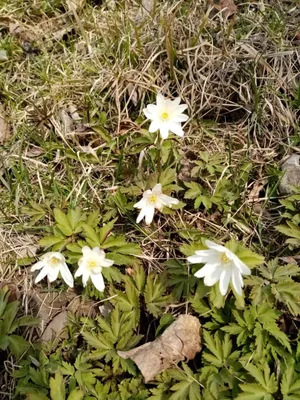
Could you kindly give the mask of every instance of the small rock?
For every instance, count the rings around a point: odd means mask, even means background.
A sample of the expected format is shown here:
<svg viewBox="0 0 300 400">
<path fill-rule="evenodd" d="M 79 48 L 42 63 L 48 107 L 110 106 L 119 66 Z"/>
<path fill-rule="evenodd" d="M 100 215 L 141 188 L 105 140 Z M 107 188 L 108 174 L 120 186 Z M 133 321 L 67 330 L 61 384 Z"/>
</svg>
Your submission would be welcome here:
<svg viewBox="0 0 300 400">
<path fill-rule="evenodd" d="M 279 184 L 279 192 L 282 194 L 291 194 L 300 193 L 300 189 L 297 192 L 294 187 L 297 186 L 300 188 L 300 162 L 299 164 L 300 159 L 300 155 L 296 154 L 292 154 L 282 165 L 281 168 L 284 174 Z"/>
</svg>

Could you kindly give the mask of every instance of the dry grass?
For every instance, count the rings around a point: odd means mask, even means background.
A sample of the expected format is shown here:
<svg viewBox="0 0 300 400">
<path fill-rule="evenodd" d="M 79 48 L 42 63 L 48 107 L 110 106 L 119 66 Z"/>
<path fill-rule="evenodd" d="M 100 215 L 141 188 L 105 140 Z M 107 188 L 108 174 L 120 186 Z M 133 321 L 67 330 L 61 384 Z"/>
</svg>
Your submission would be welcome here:
<svg viewBox="0 0 300 400">
<path fill-rule="evenodd" d="M 178 149 L 186 180 L 201 151 L 207 151 L 212 156 L 219 152 L 224 158 L 224 172 L 212 181 L 207 177 L 205 181 L 213 193 L 219 178 L 224 176 L 235 181 L 235 173 L 246 160 L 253 162 L 248 181 L 240 187 L 240 201 L 235 209 L 220 216 L 203 210 L 195 213 L 189 206 L 182 213 L 167 219 L 163 216 L 158 223 L 159 228 L 166 225 L 170 232 L 191 227 L 224 238 L 237 237 L 267 252 L 278 240 L 263 234 L 271 229 L 276 217 L 276 181 L 278 177 L 278 161 L 291 152 L 298 151 L 299 122 L 300 16 L 296 1 L 263 0 L 257 3 L 236 1 L 239 11 L 229 19 L 215 9 L 210 2 L 197 0 L 163 1 L 73 1 L 78 6 L 70 7 L 70 1 L 9 0 L 0 6 L 0 48 L 7 50 L 8 60 L 1 63 L 0 78 L 1 98 L 11 130 L 11 139 L 1 147 L 0 168 L 0 266 L 2 279 L 15 279 L 19 272 L 16 261 L 36 245 L 37 240 L 51 222 L 51 209 L 56 206 L 75 205 L 103 209 L 110 195 L 121 185 L 128 186 L 133 177 L 129 172 L 138 162 L 138 156 L 131 153 L 131 142 L 148 126 L 140 116 L 143 108 L 159 91 L 170 97 L 180 96 L 189 106 L 190 119 L 185 127 L 186 134 Z M 168 247 L 168 237 L 159 230 L 154 232 L 133 231 L 129 234 L 144 244 L 144 261 L 149 270 L 160 269 L 161 262 L 177 251 Z M 257 182 L 262 182 L 262 195 L 258 192 L 255 205 L 249 196 Z M 33 202 L 40 205 L 40 215 L 32 207 Z M 42 216 L 34 224 L 29 219 L 38 215 Z M 156 7 L 147 11 L 150 3 Z M 108 138 L 113 145 L 107 147 Z"/>
</svg>

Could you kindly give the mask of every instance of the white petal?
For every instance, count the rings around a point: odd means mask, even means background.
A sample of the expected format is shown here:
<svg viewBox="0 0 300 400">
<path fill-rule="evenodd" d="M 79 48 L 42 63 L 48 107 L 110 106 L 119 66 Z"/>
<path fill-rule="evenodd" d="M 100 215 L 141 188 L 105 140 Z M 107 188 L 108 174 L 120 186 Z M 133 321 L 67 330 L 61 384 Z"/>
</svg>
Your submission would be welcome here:
<svg viewBox="0 0 300 400">
<path fill-rule="evenodd" d="M 165 105 L 166 100 L 165 99 L 163 95 L 159 94 L 157 94 L 156 101 L 156 103 L 159 108 L 163 108 Z"/>
<path fill-rule="evenodd" d="M 146 108 L 144 109 L 143 110 L 144 114 L 147 118 L 151 120 L 153 117 L 152 113 Z"/>
<path fill-rule="evenodd" d="M 232 281 L 232 285 L 235 291 L 240 295 L 242 295 L 242 287 L 244 286 L 243 283 L 242 277 L 240 272 L 235 268 L 233 268 L 231 280 Z"/>
<path fill-rule="evenodd" d="M 60 271 L 62 278 L 69 287 L 73 287 L 74 286 L 74 282 L 73 277 L 67 265 L 65 263 L 60 269 Z"/>
<path fill-rule="evenodd" d="M 33 265 L 32 264 L 31 271 L 32 272 L 38 270 L 44 267 L 45 265 L 45 261 L 43 260 L 41 260 L 39 261 Z"/>
<path fill-rule="evenodd" d="M 181 98 L 179 97 L 178 97 L 174 99 L 172 103 L 173 103 L 173 105 L 177 107 L 180 103 L 181 102 Z"/>
<path fill-rule="evenodd" d="M 179 114 L 183 113 L 188 107 L 188 105 L 186 104 L 181 104 L 183 105 L 178 105 L 176 108 L 176 113 Z"/>
<path fill-rule="evenodd" d="M 145 217 L 146 213 L 146 207 L 143 207 L 140 212 L 136 220 L 137 224 L 138 223 Z"/>
<path fill-rule="evenodd" d="M 48 272 L 48 268 L 45 266 L 39 273 L 36 278 L 35 281 L 35 283 L 38 283 L 39 282 L 47 276 Z"/>
<path fill-rule="evenodd" d="M 160 134 L 162 139 L 167 139 L 169 134 L 169 130 L 168 125 L 164 124 L 163 123 L 160 127 Z"/>
<path fill-rule="evenodd" d="M 97 274 L 91 274 L 91 279 L 93 283 L 97 290 L 102 291 L 104 290 L 105 286 L 103 278 L 101 273 Z"/>
<path fill-rule="evenodd" d="M 80 276 L 83 275 L 83 274 L 85 270 L 85 266 L 82 262 L 81 264 L 77 270 L 76 271 L 74 275 L 75 279 L 76 278 Z M 79 261 L 81 261 L 80 259 Z"/>
<path fill-rule="evenodd" d="M 223 246 L 215 243 L 209 240 L 207 240 L 206 239 L 205 244 L 209 249 L 217 250 L 216 251 L 220 252 L 225 253 L 227 249 Z"/>
<path fill-rule="evenodd" d="M 171 197 L 164 194 L 161 194 L 159 197 L 159 201 L 164 205 L 170 207 L 174 204 L 174 205 L 179 203 L 179 200 Z"/>
<path fill-rule="evenodd" d="M 220 277 L 222 270 L 221 268 L 216 268 L 210 275 L 206 275 L 204 278 L 204 284 L 207 286 L 213 286 L 220 278 Z"/>
<path fill-rule="evenodd" d="M 82 283 L 85 288 L 86 285 L 88 280 L 91 275 L 89 271 L 83 271 L 82 276 Z"/>
<path fill-rule="evenodd" d="M 101 249 L 98 247 L 94 247 L 92 251 L 94 255 L 95 254 L 98 257 L 102 259 L 105 258 L 105 252 Z"/>
<path fill-rule="evenodd" d="M 234 263 L 241 273 L 245 275 L 250 275 L 251 273 L 251 271 L 248 266 L 244 263 L 234 254 L 232 259 Z"/>
<path fill-rule="evenodd" d="M 208 250 L 199 250 L 201 251 L 196 251 L 195 254 L 189 257 L 188 256 L 188 261 L 190 261 L 192 263 L 208 263 L 206 262 L 215 263 L 219 263 L 219 253 L 214 252 L 216 251 Z"/>
<path fill-rule="evenodd" d="M 101 262 L 101 267 L 111 267 L 113 265 L 114 261 L 106 258 L 104 258 Z"/>
<path fill-rule="evenodd" d="M 156 195 L 156 196 L 162 194 L 162 185 L 159 183 L 155 185 L 152 190 L 152 193 Z"/>
<path fill-rule="evenodd" d="M 152 221 L 154 216 L 155 209 L 156 208 L 152 207 L 149 206 L 144 208 L 145 212 L 145 220 L 147 225 L 151 224 Z"/>
<path fill-rule="evenodd" d="M 49 282 L 51 282 L 55 281 L 58 277 L 59 271 L 60 271 L 60 267 L 56 267 L 54 269 L 53 267 L 48 269 L 48 278 Z"/>
<path fill-rule="evenodd" d="M 160 123 L 158 121 L 154 120 L 153 120 L 150 125 L 148 131 L 151 133 L 153 133 L 157 131 L 160 127 Z"/>
<path fill-rule="evenodd" d="M 148 105 L 147 106 L 147 111 L 152 114 L 152 119 L 154 114 L 155 115 L 159 113 L 159 110 L 157 106 L 158 105 L 150 104 Z"/>
<path fill-rule="evenodd" d="M 186 121 L 190 118 L 187 115 L 183 114 L 177 114 L 173 116 L 172 117 L 172 122 L 177 123 L 181 123 Z"/>
<path fill-rule="evenodd" d="M 196 276 L 198 278 L 202 278 L 206 276 L 206 275 L 210 275 L 214 273 L 214 272 L 218 267 L 218 265 L 217 264 L 213 264 L 207 263 L 207 264 L 195 273 L 194 276 Z"/>
<path fill-rule="evenodd" d="M 232 271 L 231 269 L 224 269 L 221 274 L 220 278 L 219 287 L 220 291 L 223 296 L 227 293 L 229 282 L 231 277 Z"/>
<path fill-rule="evenodd" d="M 85 247 L 82 247 L 82 253 L 84 257 L 88 256 L 92 251 L 93 250 L 89 247 L 87 246 L 83 246 Z"/>
<path fill-rule="evenodd" d="M 168 125 L 170 131 L 179 136 L 182 137 L 184 136 L 184 132 L 182 128 L 180 123 L 177 123 L 172 121 L 172 122 L 169 123 L 169 127 Z"/>
<path fill-rule="evenodd" d="M 143 208 L 146 204 L 146 199 L 144 198 L 143 197 L 140 201 L 133 205 L 135 206 L 132 207 L 137 208 Z"/>
</svg>

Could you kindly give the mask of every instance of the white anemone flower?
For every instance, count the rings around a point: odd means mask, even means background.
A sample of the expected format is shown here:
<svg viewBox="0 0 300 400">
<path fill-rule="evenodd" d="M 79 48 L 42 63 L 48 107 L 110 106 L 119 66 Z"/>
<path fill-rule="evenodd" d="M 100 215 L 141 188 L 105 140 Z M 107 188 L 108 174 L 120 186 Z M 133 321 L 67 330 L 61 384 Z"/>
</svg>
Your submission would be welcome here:
<svg viewBox="0 0 300 400">
<path fill-rule="evenodd" d="M 85 245 L 82 249 L 83 256 L 79 259 L 78 263 L 79 267 L 75 274 L 75 278 L 82 276 L 82 282 L 84 287 L 86 286 L 87 282 L 90 278 L 97 290 L 102 291 L 104 290 L 105 286 L 102 274 L 102 268 L 109 267 L 113 265 L 113 261 L 105 258 L 105 252 L 98 247 L 92 249 Z"/>
<path fill-rule="evenodd" d="M 37 283 L 47 276 L 50 283 L 54 281 L 58 278 L 59 272 L 62 278 L 69 287 L 73 287 L 74 284 L 73 277 L 65 261 L 65 257 L 59 252 L 48 252 L 42 256 L 40 260 L 31 267 L 31 271 L 41 270 L 35 279 L 35 283 Z"/>
<path fill-rule="evenodd" d="M 242 295 L 243 282 L 242 275 L 250 275 L 251 272 L 247 265 L 240 260 L 234 253 L 225 247 L 208 240 L 204 241 L 208 249 L 206 250 L 202 250 L 196 251 L 194 255 L 187 258 L 190 263 L 201 263 L 205 264 L 202 268 L 195 273 L 195 276 L 199 278 L 204 278 L 204 284 L 207 286 L 212 286 L 219 280 L 219 288 L 222 295 L 224 296 L 227 292 L 230 280 L 235 291 L 240 295 Z"/>
<path fill-rule="evenodd" d="M 148 225 L 152 222 L 154 215 L 155 209 L 161 210 L 165 206 L 170 207 L 179 203 L 179 200 L 166 195 L 162 193 L 162 184 L 156 184 L 152 190 L 146 190 L 143 194 L 143 198 L 139 202 L 134 205 L 135 208 L 141 209 L 136 221 L 138 223 L 145 217 L 146 224 Z"/>
<path fill-rule="evenodd" d="M 188 120 L 188 116 L 182 113 L 189 107 L 185 104 L 180 104 L 181 99 L 179 97 L 174 100 L 166 99 L 160 94 L 157 94 L 156 104 L 149 104 L 143 111 L 146 117 L 152 121 L 149 128 L 149 132 L 155 132 L 160 129 L 160 134 L 162 139 L 166 139 L 171 132 L 181 137 L 185 134 L 180 124 Z"/>
</svg>

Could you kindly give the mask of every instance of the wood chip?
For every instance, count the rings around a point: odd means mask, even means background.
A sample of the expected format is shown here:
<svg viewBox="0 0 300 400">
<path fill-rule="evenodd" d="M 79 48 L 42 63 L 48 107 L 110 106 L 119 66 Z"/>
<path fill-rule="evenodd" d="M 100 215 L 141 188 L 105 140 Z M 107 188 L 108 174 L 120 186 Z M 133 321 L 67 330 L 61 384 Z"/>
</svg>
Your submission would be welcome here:
<svg viewBox="0 0 300 400">
<path fill-rule="evenodd" d="M 201 326 L 198 318 L 188 315 L 179 315 L 178 319 L 167 328 L 162 335 L 158 337 L 155 341 L 147 343 L 134 349 L 127 351 L 118 351 L 119 356 L 126 359 L 129 358 L 135 362 L 144 377 L 145 382 L 153 381 L 157 375 L 166 369 L 172 367 L 182 360 L 186 359 L 190 360 L 194 358 L 197 353 L 201 350 L 200 330 Z"/>
</svg>

